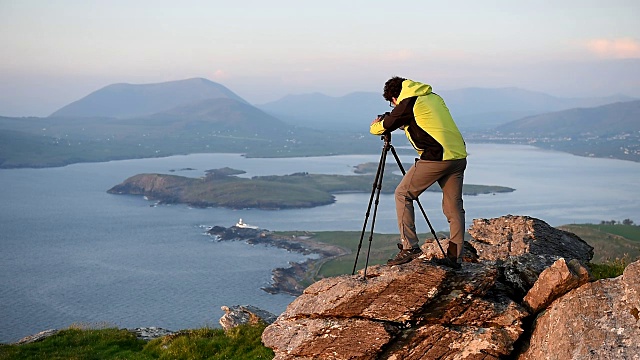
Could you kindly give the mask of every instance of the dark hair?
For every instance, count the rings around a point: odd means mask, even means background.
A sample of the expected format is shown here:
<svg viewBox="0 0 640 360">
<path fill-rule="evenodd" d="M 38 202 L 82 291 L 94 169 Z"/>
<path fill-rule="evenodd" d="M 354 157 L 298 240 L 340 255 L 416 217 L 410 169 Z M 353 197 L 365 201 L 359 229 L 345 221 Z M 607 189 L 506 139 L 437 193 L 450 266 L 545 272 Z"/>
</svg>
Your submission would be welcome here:
<svg viewBox="0 0 640 360">
<path fill-rule="evenodd" d="M 401 92 L 402 88 L 402 83 L 407 79 L 396 76 L 394 76 L 385 83 L 384 87 L 383 96 L 385 100 L 391 102 L 392 98 L 398 98 Z"/>
</svg>

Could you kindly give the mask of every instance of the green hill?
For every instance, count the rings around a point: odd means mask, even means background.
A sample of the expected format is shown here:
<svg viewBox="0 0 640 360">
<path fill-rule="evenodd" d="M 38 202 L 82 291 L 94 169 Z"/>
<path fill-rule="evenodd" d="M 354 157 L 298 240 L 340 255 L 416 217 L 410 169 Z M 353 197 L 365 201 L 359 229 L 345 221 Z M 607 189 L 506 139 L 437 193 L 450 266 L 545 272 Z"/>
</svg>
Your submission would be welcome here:
<svg viewBox="0 0 640 360">
<path fill-rule="evenodd" d="M 566 152 L 581 156 L 619 159 L 635 161 L 640 161 L 640 100 L 625 102 L 621 102 L 589 109 L 583 108 L 574 109 L 534 116 L 511 122 L 498 127 L 493 132 L 478 133 L 468 137 L 470 141 L 526 144 L 538 147 Z"/>
<path fill-rule="evenodd" d="M 625 102 L 620 102 L 593 108 L 578 108 L 528 117 L 499 126 L 497 130 L 504 134 L 520 134 L 535 135 L 572 137 L 573 136 L 608 136 L 626 133 L 638 133 L 640 129 L 640 100 Z"/>
<path fill-rule="evenodd" d="M 618 224 L 614 225 L 574 224 L 559 226 L 560 229 L 574 233 L 584 240 L 590 245 L 594 247 L 594 258 L 591 262 L 598 263 L 610 262 L 618 260 L 623 260 L 628 263 L 640 258 L 640 226 Z"/>
</svg>

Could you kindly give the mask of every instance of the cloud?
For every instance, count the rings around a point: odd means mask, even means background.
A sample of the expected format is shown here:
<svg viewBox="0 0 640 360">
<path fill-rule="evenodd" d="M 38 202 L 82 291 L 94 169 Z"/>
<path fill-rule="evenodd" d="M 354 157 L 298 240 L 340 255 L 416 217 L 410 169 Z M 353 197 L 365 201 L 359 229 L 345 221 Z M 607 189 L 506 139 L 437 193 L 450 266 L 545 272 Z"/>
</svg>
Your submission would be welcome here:
<svg viewBox="0 0 640 360">
<path fill-rule="evenodd" d="M 219 80 L 223 79 L 228 77 L 226 72 L 224 70 L 218 69 L 213 74 L 213 78 Z"/>
<path fill-rule="evenodd" d="M 628 58 L 640 58 L 640 43 L 638 40 L 630 38 L 621 38 L 619 39 L 594 39 L 587 42 L 587 49 L 601 57 L 621 59 Z"/>
</svg>

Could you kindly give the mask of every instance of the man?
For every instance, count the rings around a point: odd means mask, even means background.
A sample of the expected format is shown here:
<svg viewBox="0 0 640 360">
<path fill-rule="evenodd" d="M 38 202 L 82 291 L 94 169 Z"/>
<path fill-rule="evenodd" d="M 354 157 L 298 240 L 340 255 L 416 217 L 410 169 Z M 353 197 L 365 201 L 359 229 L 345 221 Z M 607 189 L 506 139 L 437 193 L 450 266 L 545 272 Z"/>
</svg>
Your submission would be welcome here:
<svg viewBox="0 0 640 360">
<path fill-rule="evenodd" d="M 394 107 L 391 112 L 374 120 L 371 125 L 370 132 L 375 135 L 381 135 L 402 128 L 410 142 L 416 150 L 420 157 L 407 172 L 395 191 L 396 210 L 401 244 L 398 244 L 400 251 L 396 257 L 388 261 L 389 265 L 404 264 L 422 255 L 415 227 L 415 217 L 413 203 L 423 191 L 436 182 L 441 186 L 443 193 L 442 209 L 450 225 L 450 241 L 446 256 L 451 260 L 453 268 L 459 268 L 465 228 L 465 214 L 462 197 L 462 188 L 467 154 L 464 140 L 442 98 L 432 91 L 432 86 L 399 77 L 393 77 L 385 83 L 383 97 Z"/>
</svg>

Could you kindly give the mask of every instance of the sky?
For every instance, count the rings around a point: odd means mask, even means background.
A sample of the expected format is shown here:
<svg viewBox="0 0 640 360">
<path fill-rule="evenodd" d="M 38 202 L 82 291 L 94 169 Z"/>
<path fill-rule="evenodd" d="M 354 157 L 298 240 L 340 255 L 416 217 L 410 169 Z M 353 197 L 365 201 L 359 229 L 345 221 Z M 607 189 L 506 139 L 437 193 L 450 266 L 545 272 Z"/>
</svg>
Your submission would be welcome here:
<svg viewBox="0 0 640 360">
<path fill-rule="evenodd" d="M 516 87 L 562 97 L 586 97 L 622 94 L 640 98 L 640 0 L 565 0 L 561 1 L 469 0 L 426 1 L 326 0 L 313 2 L 286 0 L 253 1 L 143 0 L 0 0 L 0 116 L 47 116 L 62 107 L 108 85 L 116 83 L 146 84 L 200 77 L 220 83 L 254 105 L 274 101 L 290 94 L 322 93 L 334 97 L 360 91 L 381 92 L 385 80 L 396 75 L 431 84 L 436 91 L 440 89 Z"/>
</svg>

